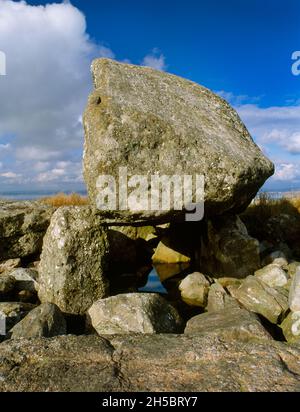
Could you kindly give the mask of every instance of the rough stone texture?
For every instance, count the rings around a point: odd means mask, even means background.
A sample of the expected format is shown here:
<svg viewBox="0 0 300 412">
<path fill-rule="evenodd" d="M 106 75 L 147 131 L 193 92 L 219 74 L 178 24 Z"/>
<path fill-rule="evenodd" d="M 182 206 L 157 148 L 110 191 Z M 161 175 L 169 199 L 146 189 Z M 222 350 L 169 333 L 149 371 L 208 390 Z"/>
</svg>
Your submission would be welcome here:
<svg viewBox="0 0 300 412">
<path fill-rule="evenodd" d="M 26 290 L 30 292 L 34 292 L 37 291 L 38 287 L 37 278 L 38 280 L 38 271 L 33 269 L 27 268 L 18 268 L 10 272 L 10 276 L 14 278 L 15 280 L 15 289 L 18 291 Z"/>
<path fill-rule="evenodd" d="M 21 264 L 21 260 L 20 258 L 16 258 L 14 259 L 10 259 L 0 262 L 0 275 L 3 274 L 11 272 L 14 269 L 20 266 Z"/>
<path fill-rule="evenodd" d="M 54 214 L 44 240 L 43 248 L 39 270 L 39 286 L 38 294 L 41 302 L 48 302 L 56 304 L 62 311 L 74 314 L 82 314 L 98 299 L 108 296 L 108 281 L 106 275 L 108 260 L 108 243 L 106 230 L 100 226 L 100 220 L 89 207 L 73 207 L 60 207 Z"/>
<path fill-rule="evenodd" d="M 291 277 L 293 277 L 296 273 L 299 268 L 300 271 L 300 262 L 296 261 L 294 261 L 290 263 L 287 268 L 288 272 L 288 275 Z"/>
<path fill-rule="evenodd" d="M 188 256 L 186 252 L 185 254 L 179 247 L 176 251 L 176 247 L 172 246 L 168 238 L 164 238 L 159 243 L 152 258 L 153 263 L 156 264 L 172 264 L 189 263 L 191 260 L 191 256 Z"/>
<path fill-rule="evenodd" d="M 288 281 L 288 276 L 286 272 L 280 267 L 276 264 L 272 263 L 255 272 L 255 276 L 271 287 L 281 287 L 286 285 Z"/>
<path fill-rule="evenodd" d="M 48 303 L 44 303 L 34 309 L 10 330 L 11 336 L 12 339 L 25 338 L 52 337 L 59 335 L 65 335 L 67 332 L 66 322 L 62 313 L 56 305 Z"/>
<path fill-rule="evenodd" d="M 207 304 L 207 299 L 209 291 L 210 283 L 202 273 L 198 272 L 193 273 L 188 275 L 181 281 L 179 285 L 179 289 L 181 293 L 181 299 L 187 304 L 192 306 L 196 306 L 205 307 Z"/>
<path fill-rule="evenodd" d="M 271 322 L 276 323 L 281 320 L 281 316 L 288 310 L 288 300 L 283 292 L 269 287 L 263 282 L 253 276 L 249 276 L 244 281 L 240 287 L 227 287 L 233 297 L 237 299 L 244 307 L 250 311 L 254 312 L 263 316 Z"/>
<path fill-rule="evenodd" d="M 50 219 L 55 209 L 37 202 L 26 201 L 22 202 L 10 202 L 0 201 L 0 260 L 26 257 L 32 255 L 39 255 L 42 248 L 42 241 L 50 221 Z"/>
<path fill-rule="evenodd" d="M 183 331 L 183 324 L 181 319 L 175 308 L 159 295 L 154 293 L 132 293 L 130 294 L 122 294 L 105 299 L 101 299 L 94 303 L 88 311 L 89 318 L 88 322 L 92 325 L 99 335 L 103 334 L 132 333 L 177 333 Z"/>
<path fill-rule="evenodd" d="M 30 303 L 14 302 L 0 302 L 0 315 L 5 317 L 6 319 L 6 330 L 7 332 L 33 309 L 37 306 L 35 305 Z"/>
<path fill-rule="evenodd" d="M 118 63 L 107 59 L 98 59 L 93 62 L 92 68 L 95 90 L 91 95 L 84 116 L 85 139 L 84 158 L 84 175 L 91 201 L 96 207 L 98 198 L 97 181 L 99 175 L 112 175 L 118 180 L 119 166 L 128 167 L 128 174 L 150 176 L 155 174 L 164 175 L 205 175 L 205 211 L 207 215 L 213 215 L 233 209 L 237 210 L 245 208 L 263 183 L 273 172 L 273 166 L 256 145 L 234 110 L 224 100 L 207 89 L 187 80 L 149 68 Z M 107 213 L 114 221 L 117 217 L 122 222 L 137 222 L 161 220 L 169 221 L 173 217 L 184 214 L 180 211 L 168 210 L 154 211 L 144 210 L 112 211 Z"/>
<path fill-rule="evenodd" d="M 141 391 L 148 392 L 209 392 L 213 391 L 236 392 L 279 392 L 283 391 L 300 392 L 300 348 L 264 339 L 243 341 L 220 339 L 214 335 L 206 334 L 201 336 L 171 335 L 145 335 L 131 336 L 127 335 L 104 338 L 96 336 L 62 336 L 48 339 L 44 338 L 27 340 L 23 339 L 7 341 L 0 345 L 0 391 L 34 391 L 49 392 L 54 391 L 137 392 Z"/>
<path fill-rule="evenodd" d="M 238 216 L 224 216 L 207 222 L 207 234 L 202 239 L 200 255 L 200 267 L 203 272 L 215 277 L 227 277 L 244 278 L 251 274 L 260 267 L 259 241 L 249 236 L 246 228 Z"/>
<path fill-rule="evenodd" d="M 300 343 L 300 312 L 290 312 L 289 314 L 284 320 L 280 326 L 287 341 L 287 342 L 292 343 Z"/>
<path fill-rule="evenodd" d="M 236 300 L 226 293 L 226 292 L 222 285 L 217 282 L 211 285 L 208 294 L 206 310 L 208 312 L 212 312 L 216 311 L 223 310 L 228 307 L 239 307 L 239 305 Z"/>
<path fill-rule="evenodd" d="M 293 277 L 289 293 L 289 306 L 292 311 L 296 312 L 300 311 L 300 268 L 297 268 L 295 275 Z"/>
<path fill-rule="evenodd" d="M 8 275 L 0 275 L 0 302 L 2 299 L 2 301 L 6 298 L 13 292 L 15 285 L 15 280 L 12 276 Z"/>
<path fill-rule="evenodd" d="M 185 330 L 185 334 L 195 335 L 209 333 L 214 334 L 220 339 L 225 337 L 229 339 L 248 339 L 256 337 L 270 339 L 271 337 L 261 324 L 257 316 L 256 315 L 238 307 L 226 307 L 228 308 L 214 312 L 206 313 L 195 316 L 188 321 Z"/>
</svg>

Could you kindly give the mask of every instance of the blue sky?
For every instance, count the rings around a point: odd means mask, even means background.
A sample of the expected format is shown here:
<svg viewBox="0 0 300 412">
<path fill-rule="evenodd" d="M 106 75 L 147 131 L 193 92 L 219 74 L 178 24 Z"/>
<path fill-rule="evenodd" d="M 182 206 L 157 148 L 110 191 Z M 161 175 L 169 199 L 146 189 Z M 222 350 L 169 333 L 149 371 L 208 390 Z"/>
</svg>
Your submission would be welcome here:
<svg viewBox="0 0 300 412">
<path fill-rule="evenodd" d="M 266 189 L 300 189 L 300 76 L 294 76 L 291 71 L 293 51 L 300 50 L 300 31 L 299 26 L 300 4 L 299 0 L 174 0 L 170 1 L 148 0 L 73 1 L 55 5 L 50 1 L 13 2 L 9 0 L 0 0 L 0 49 L 7 54 L 7 76 L 0 76 L 0 91 L 3 97 L 0 113 L 0 191 L 41 189 L 58 190 L 76 190 L 84 187 L 81 174 L 82 132 L 80 117 L 91 86 L 89 68 L 90 60 L 99 55 L 137 64 L 146 64 L 193 80 L 217 92 L 229 101 L 238 111 L 257 143 L 276 164 L 276 175 L 266 183 Z"/>
</svg>

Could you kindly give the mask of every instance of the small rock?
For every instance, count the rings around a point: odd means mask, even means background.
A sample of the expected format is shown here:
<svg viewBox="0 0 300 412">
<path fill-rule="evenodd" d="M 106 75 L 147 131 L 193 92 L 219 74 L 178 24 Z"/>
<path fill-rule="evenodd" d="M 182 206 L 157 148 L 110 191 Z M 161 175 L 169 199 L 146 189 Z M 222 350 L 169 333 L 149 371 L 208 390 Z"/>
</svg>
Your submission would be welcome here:
<svg viewBox="0 0 300 412">
<path fill-rule="evenodd" d="M 276 264 L 281 267 L 289 264 L 288 263 L 286 256 L 283 252 L 278 250 L 279 251 L 275 251 L 266 256 L 262 261 L 262 266 L 266 266 L 269 264 Z"/>
<path fill-rule="evenodd" d="M 300 271 L 300 262 L 296 261 L 294 261 L 290 263 L 287 268 L 288 274 L 291 278 L 292 277 L 296 274 L 297 269 L 299 268 Z"/>
<path fill-rule="evenodd" d="M 216 334 L 219 338 L 242 339 L 257 338 L 271 339 L 271 337 L 261 324 L 258 317 L 255 314 L 251 313 L 244 309 L 237 307 L 228 307 L 218 311 L 197 315 L 188 321 L 184 334 L 197 335 L 208 333 L 211 334 Z"/>
<path fill-rule="evenodd" d="M 37 301 L 37 296 L 36 292 L 32 292 L 27 290 L 22 290 L 18 292 L 17 296 L 17 300 L 21 302 L 25 302 L 34 303 Z"/>
<path fill-rule="evenodd" d="M 234 286 L 238 287 L 242 284 L 242 280 L 240 279 L 235 278 L 231 277 L 222 277 L 215 280 L 224 288 L 226 288 L 229 286 Z"/>
<path fill-rule="evenodd" d="M 212 312 L 222 310 L 226 308 L 228 306 L 234 306 L 239 307 L 239 306 L 236 300 L 226 293 L 225 289 L 217 282 L 213 284 L 212 284 L 209 290 L 208 297 L 208 301 L 206 309 L 207 312 Z"/>
<path fill-rule="evenodd" d="M 131 294 L 122 294 L 105 299 L 101 299 L 94 303 L 88 311 L 88 321 L 93 327 L 99 335 L 104 334 L 151 333 L 179 333 L 183 331 L 183 323 L 176 309 L 158 294 L 150 293 L 133 293 Z"/>
<path fill-rule="evenodd" d="M 33 309 L 37 306 L 35 305 L 30 303 L 14 302 L 0 302 L 0 315 L 6 318 L 6 330 L 7 332 L 24 317 Z"/>
<path fill-rule="evenodd" d="M 181 281 L 179 285 L 179 289 L 181 293 L 181 297 L 184 302 L 192 306 L 196 306 L 205 307 L 207 303 L 207 299 L 209 291 L 210 283 L 202 273 L 198 272 L 193 273 L 188 275 Z"/>
<path fill-rule="evenodd" d="M 37 278 L 38 280 L 38 273 L 36 270 L 28 268 L 20 268 L 13 270 L 10 274 L 15 280 L 15 288 L 17 291 L 26 290 L 30 292 L 36 292 L 38 287 Z"/>
<path fill-rule="evenodd" d="M 19 322 L 10 330 L 11 335 L 11 339 L 24 338 L 53 337 L 59 335 L 63 335 L 67 333 L 66 322 L 62 313 L 56 305 L 49 303 L 44 303 L 34 309 Z"/>
<path fill-rule="evenodd" d="M 255 276 L 257 277 L 269 286 L 272 287 L 281 287 L 286 285 L 288 281 L 288 276 L 284 270 L 279 266 L 275 264 L 270 264 L 255 272 Z"/>
<path fill-rule="evenodd" d="M 292 280 L 292 281 L 289 293 L 289 306 L 292 312 L 299 312 L 300 310 L 300 268 L 298 268 Z"/>
<path fill-rule="evenodd" d="M 21 260 L 20 258 L 17 258 L 13 259 L 9 259 L 1 262 L 0 265 L 0 275 L 3 273 L 8 273 L 21 265 Z"/>
<path fill-rule="evenodd" d="M 15 280 L 12 276 L 3 274 L 5 275 L 0 275 L 0 300 L 2 300 L 6 298 L 13 292 L 15 285 Z"/>
<path fill-rule="evenodd" d="M 171 245 L 169 239 L 165 237 L 158 245 L 153 256 L 152 255 L 152 260 L 154 264 L 171 264 L 188 263 L 191 261 L 191 257 L 181 251 L 180 248 L 176 249 L 175 246 Z"/>
<path fill-rule="evenodd" d="M 269 287 L 257 277 L 251 276 L 247 277 L 239 288 L 227 287 L 232 296 L 238 300 L 244 307 L 250 311 L 254 312 L 263 316 L 271 322 L 276 324 L 280 320 L 282 315 L 288 310 L 288 300 L 282 290 L 282 293 L 275 289 Z"/>
<path fill-rule="evenodd" d="M 293 343 L 300 342 L 300 312 L 290 312 L 289 314 L 284 320 L 280 326 L 286 339 L 288 343 Z"/>
</svg>

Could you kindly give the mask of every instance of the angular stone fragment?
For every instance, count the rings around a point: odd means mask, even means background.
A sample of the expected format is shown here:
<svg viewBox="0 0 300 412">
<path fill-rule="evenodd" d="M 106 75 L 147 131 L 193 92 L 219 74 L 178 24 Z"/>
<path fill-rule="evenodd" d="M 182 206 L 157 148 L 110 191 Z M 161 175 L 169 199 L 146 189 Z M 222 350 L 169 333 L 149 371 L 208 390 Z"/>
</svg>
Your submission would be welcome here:
<svg viewBox="0 0 300 412">
<path fill-rule="evenodd" d="M 269 287 L 263 282 L 253 276 L 248 276 L 239 288 L 228 287 L 228 289 L 233 297 L 234 297 L 247 309 L 263 316 L 271 322 L 276 323 L 281 320 L 281 316 L 288 310 L 288 300 L 283 292 Z"/>
<path fill-rule="evenodd" d="M 4 273 L 8 273 L 10 272 L 21 265 L 21 260 L 20 258 L 16 258 L 14 259 L 10 259 L 0 262 L 0 274 Z"/>
<path fill-rule="evenodd" d="M 53 304 L 48 303 L 44 303 L 34 309 L 10 330 L 12 340 L 13 339 L 26 338 L 51 337 L 59 335 L 63 335 L 67 333 L 66 322 L 63 315 L 57 306 Z"/>
<path fill-rule="evenodd" d="M 98 209 L 101 202 L 100 195 L 102 191 L 101 176 L 108 175 L 115 178 L 115 184 L 110 180 L 112 189 L 120 184 L 119 167 L 127 168 L 128 176 L 136 175 L 145 177 L 145 191 L 142 196 L 143 203 L 138 207 L 136 202 L 123 203 L 114 205 L 114 195 L 106 213 L 113 221 L 141 223 L 145 221 L 169 221 L 177 216 L 183 216 L 186 211 L 174 210 L 174 204 L 165 209 L 152 208 L 147 203 L 152 195 L 151 200 L 162 200 L 162 195 L 170 191 L 172 196 L 175 192 L 165 184 L 159 194 L 153 192 L 154 184 L 150 177 L 197 175 L 205 175 L 205 212 L 207 216 L 231 210 L 240 210 L 246 207 L 264 182 L 273 172 L 273 165 L 262 153 L 254 142 L 235 111 L 221 98 L 205 88 L 182 78 L 149 68 L 120 63 L 107 59 L 98 59 L 93 62 L 92 68 L 95 90 L 91 95 L 84 116 L 85 141 L 84 156 L 84 175 L 91 201 Z M 132 188 L 128 189 L 128 196 L 132 195 Z"/>
<path fill-rule="evenodd" d="M 108 296 L 109 284 L 106 274 L 108 263 L 108 243 L 106 231 L 100 224 L 100 218 L 88 207 L 72 207 L 60 207 L 54 214 L 44 240 L 43 248 L 39 270 L 39 286 L 38 294 L 42 303 L 47 302 L 54 303 L 64 312 L 75 314 L 82 314 L 98 299 Z"/>
<path fill-rule="evenodd" d="M 35 305 L 30 303 L 14 302 L 0 302 L 0 316 L 5 318 L 6 328 L 6 332 L 7 332 L 24 317 L 33 309 L 37 306 Z"/>
<path fill-rule="evenodd" d="M 28 268 L 18 268 L 10 272 L 10 276 L 14 278 L 15 282 L 15 287 L 17 291 L 28 290 L 26 291 L 32 292 L 36 292 L 38 287 L 38 283 L 37 281 L 38 277 L 38 273 L 36 270 Z"/>
<path fill-rule="evenodd" d="M 295 312 L 299 312 L 300 310 L 300 268 L 297 268 L 296 272 L 292 280 L 292 281 L 289 293 L 289 306 L 291 310 Z"/>
<path fill-rule="evenodd" d="M 260 269 L 255 272 L 255 276 L 271 287 L 282 287 L 286 285 L 288 281 L 288 276 L 286 272 L 279 266 L 276 264 L 272 263 Z"/>
<path fill-rule="evenodd" d="M 133 293 L 129 294 L 122 294 L 105 299 L 101 299 L 94 303 L 88 311 L 89 322 L 97 332 L 99 334 L 150 333 L 179 333 L 183 331 L 183 323 L 176 309 L 158 294 L 150 293 Z"/>
<path fill-rule="evenodd" d="M 222 287 L 220 283 L 217 282 L 213 284 L 210 287 L 208 295 L 206 311 L 208 312 L 212 312 L 216 311 L 223 310 L 228 307 L 239 307 L 239 305 L 235 299 L 226 293 L 225 289 Z"/>
</svg>

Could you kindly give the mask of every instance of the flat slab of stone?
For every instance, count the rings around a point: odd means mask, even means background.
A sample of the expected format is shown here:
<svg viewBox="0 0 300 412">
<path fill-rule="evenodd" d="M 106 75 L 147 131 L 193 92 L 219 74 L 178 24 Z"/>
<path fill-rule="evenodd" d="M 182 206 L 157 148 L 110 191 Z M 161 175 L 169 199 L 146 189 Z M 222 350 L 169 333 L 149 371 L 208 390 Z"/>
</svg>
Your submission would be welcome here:
<svg viewBox="0 0 300 412">
<path fill-rule="evenodd" d="M 85 142 L 84 151 L 84 175 L 90 199 L 94 206 L 99 208 L 99 193 L 101 192 L 99 176 L 111 175 L 119 185 L 119 167 L 127 168 L 128 176 L 137 175 L 149 178 L 154 175 L 159 176 L 188 175 L 192 176 L 205 175 L 205 212 L 207 216 L 223 213 L 230 210 L 240 211 L 246 207 L 264 182 L 273 172 L 273 165 L 262 153 L 249 134 L 236 112 L 226 101 L 200 85 L 176 76 L 149 68 L 120 63 L 107 59 L 97 59 L 91 64 L 95 90 L 90 96 L 84 116 Z M 186 213 L 177 210 L 171 205 L 170 209 L 151 210 L 142 206 L 138 209 L 136 202 L 127 209 L 127 205 L 115 209 L 109 208 L 106 213 L 113 221 L 141 223 L 147 221 L 168 221 Z M 146 187 L 146 196 L 150 194 L 152 181 Z"/>
<path fill-rule="evenodd" d="M 56 391 L 69 392 L 73 391 L 118 392 L 176 392 L 218 392 L 222 391 L 229 392 L 300 392 L 300 347 L 265 340 L 233 341 L 219 338 L 209 335 L 199 336 L 169 335 L 152 335 L 100 337 L 96 336 L 63 336 L 47 339 L 25 339 L 6 341 L 0 345 L 0 391 Z"/>
</svg>

